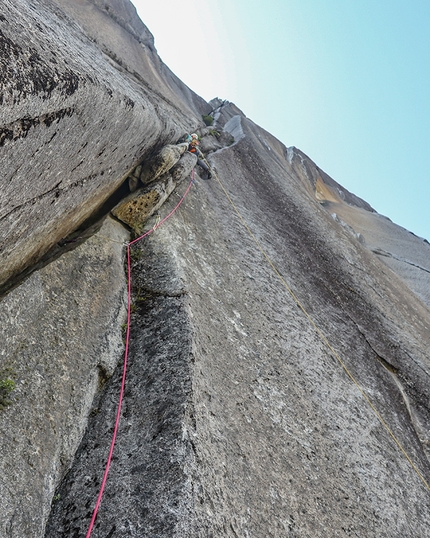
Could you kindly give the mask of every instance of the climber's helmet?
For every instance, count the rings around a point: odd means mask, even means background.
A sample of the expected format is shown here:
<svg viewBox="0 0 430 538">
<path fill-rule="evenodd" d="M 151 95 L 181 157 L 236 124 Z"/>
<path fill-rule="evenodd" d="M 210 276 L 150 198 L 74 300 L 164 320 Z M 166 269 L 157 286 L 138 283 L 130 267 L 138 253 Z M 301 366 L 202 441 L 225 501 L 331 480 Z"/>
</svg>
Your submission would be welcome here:
<svg viewBox="0 0 430 538">
<path fill-rule="evenodd" d="M 192 133 L 194 134 L 191 134 L 191 138 L 197 140 L 198 140 L 198 135 L 196 133 Z"/>
</svg>

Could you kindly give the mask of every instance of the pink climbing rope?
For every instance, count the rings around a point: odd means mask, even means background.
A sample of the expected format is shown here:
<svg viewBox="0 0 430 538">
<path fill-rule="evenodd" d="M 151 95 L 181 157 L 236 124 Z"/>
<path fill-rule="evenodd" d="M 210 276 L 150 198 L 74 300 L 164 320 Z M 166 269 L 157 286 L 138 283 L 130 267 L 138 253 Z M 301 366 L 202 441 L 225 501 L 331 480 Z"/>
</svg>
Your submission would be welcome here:
<svg viewBox="0 0 430 538">
<path fill-rule="evenodd" d="M 111 463 L 115 443 L 120 420 L 125 385 L 129 348 L 130 333 L 131 305 L 131 266 L 130 247 L 150 234 L 158 228 L 175 213 L 182 203 L 190 190 L 194 181 L 194 169 L 191 176 L 191 180 L 185 192 L 173 210 L 163 219 L 147 232 L 127 244 L 127 274 L 128 278 L 127 321 L 127 326 L 123 369 L 122 380 L 117 411 L 115 425 L 109 453 L 106 464 L 104 474 L 99 493 L 92 517 L 86 536 L 86 538 L 90 538 L 101 502 L 107 479 Z"/>
</svg>

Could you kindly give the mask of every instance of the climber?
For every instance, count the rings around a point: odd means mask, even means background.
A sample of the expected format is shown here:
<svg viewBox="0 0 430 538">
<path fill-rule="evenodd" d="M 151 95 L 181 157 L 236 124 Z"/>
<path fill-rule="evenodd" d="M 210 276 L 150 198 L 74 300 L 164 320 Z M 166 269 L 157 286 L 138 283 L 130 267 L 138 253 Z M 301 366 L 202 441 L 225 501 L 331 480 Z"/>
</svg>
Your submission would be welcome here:
<svg viewBox="0 0 430 538">
<path fill-rule="evenodd" d="M 197 134 L 194 133 L 190 135 L 187 135 L 188 149 L 189 152 L 196 155 L 198 158 L 197 163 L 203 170 L 207 172 L 207 179 L 210 179 L 212 177 L 208 166 L 204 161 L 204 155 L 198 147 L 199 143 Z"/>
</svg>

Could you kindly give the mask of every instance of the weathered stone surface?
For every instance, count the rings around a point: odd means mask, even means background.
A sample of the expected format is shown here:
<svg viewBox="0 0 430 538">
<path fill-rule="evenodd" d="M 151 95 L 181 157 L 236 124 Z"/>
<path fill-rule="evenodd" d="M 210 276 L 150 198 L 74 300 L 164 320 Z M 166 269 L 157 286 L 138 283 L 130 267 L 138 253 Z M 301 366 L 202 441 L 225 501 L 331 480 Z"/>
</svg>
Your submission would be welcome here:
<svg viewBox="0 0 430 538">
<path fill-rule="evenodd" d="M 89 31 L 94 31 L 94 26 L 99 27 L 101 15 L 105 15 L 114 21 L 114 27 L 120 26 L 129 33 L 141 44 L 154 49 L 154 39 L 151 33 L 138 16 L 134 5 L 128 0 L 92 0 L 88 2 L 81 0 L 74 2 L 74 7 L 58 0 L 55 0 L 57 4 L 67 7 L 73 8 L 73 15 L 75 20 L 86 22 Z M 85 6 L 91 6 L 97 15 L 97 19 L 94 17 L 95 24 L 91 25 L 88 21 L 88 15 L 89 9 L 86 13 Z"/>
<path fill-rule="evenodd" d="M 0 65 L 2 72 L 2 85 L 0 115 L 0 164 L 2 171 L 2 188 L 0 194 L 0 229 L 2 265 L 0 271 L 0 285 L 27 267 L 33 264 L 58 241 L 75 229 L 99 207 L 119 186 L 134 166 L 157 148 L 176 140 L 201 120 L 190 111 L 183 113 L 183 104 L 169 100 L 156 88 L 150 90 L 142 77 L 138 80 L 127 70 L 121 70 L 64 12 L 47 1 L 1 0 L 0 41 Z M 110 39 L 126 30 L 110 17 Z M 139 45 L 142 57 L 156 54 L 153 50 L 141 48 L 134 34 L 127 33 L 129 39 Z M 164 82 L 159 78 L 158 87 Z"/>
<path fill-rule="evenodd" d="M 202 133 L 201 134 L 200 150 L 205 154 L 209 152 L 213 152 L 223 148 L 230 145 L 234 142 L 234 137 L 227 131 L 220 129 L 218 132 L 215 128 Z"/>
<path fill-rule="evenodd" d="M 188 311 L 188 300 L 181 280 L 176 273 L 175 263 L 168 252 L 146 241 L 142 249 L 133 247 L 133 259 L 138 258 L 139 275 L 134 275 L 133 281 L 137 294 L 134 301 L 129 369 L 127 376 L 126 402 L 123 412 L 114 459 L 104 499 L 117 499 L 118 502 L 103 502 L 92 536 L 191 536 L 194 509 L 193 488 L 188 471 L 195 466 L 191 440 L 183 424 L 190 411 L 189 406 L 192 390 L 192 332 Z M 103 398 L 95 411 L 86 436 L 77 454 L 77 462 L 57 493 L 59 500 L 54 503 L 50 521 L 47 526 L 46 537 L 85 536 L 102 478 L 104 462 L 112 434 L 110 417 L 114 417 L 121 374 L 119 370 L 108 383 Z"/>
<path fill-rule="evenodd" d="M 116 68 L 127 73 L 144 85 L 151 93 L 156 94 L 163 100 L 170 102 L 175 107 L 179 104 L 185 116 L 197 117 L 201 121 L 201 114 L 207 113 L 210 109 L 210 105 L 188 87 L 162 62 L 155 49 L 153 36 L 140 20 L 133 5 L 127 0 L 77 0 L 73 2 L 66 0 L 54 0 L 59 6 L 84 28 L 86 33 L 97 43 Z"/>
<path fill-rule="evenodd" d="M 181 158 L 173 167 L 170 171 L 171 176 L 176 183 L 180 183 L 182 181 L 190 175 L 192 170 L 196 166 L 197 158 L 193 153 L 186 152 Z"/>
<path fill-rule="evenodd" d="M 374 211 L 372 207 L 366 202 L 349 191 L 340 185 L 323 171 L 306 155 L 295 147 L 291 147 L 286 150 L 286 156 L 297 177 L 301 178 L 305 185 L 310 185 L 317 200 L 322 201 L 330 201 L 337 202 L 344 201 L 350 205 L 362 208 L 370 212 Z"/>
<path fill-rule="evenodd" d="M 134 268 L 135 311 L 132 320 L 131 383 L 121 424 L 115 461 L 94 532 L 95 538 L 107 536 L 266 536 L 319 537 L 347 535 L 380 538 L 426 536 L 430 523 L 428 490 L 336 358 L 268 264 L 233 211 L 215 180 L 196 184 L 177 215 L 138 247 L 142 253 Z M 430 476 L 428 455 L 429 397 L 429 311 L 379 259 L 329 215 L 294 175 L 279 143 L 271 146 L 270 136 L 242 117 L 243 137 L 238 143 L 211 156 L 211 162 L 245 220 L 291 288 L 427 481 Z M 100 438 L 108 446 L 107 414 L 113 417 L 110 391 L 82 445 L 75 466 L 59 492 L 61 499 L 55 506 L 46 536 L 52 538 L 70 533 L 84 534 L 102 471 L 96 469 L 101 458 Z"/>
<path fill-rule="evenodd" d="M 397 225 L 387 218 L 375 212 L 370 213 L 362 209 L 343 204 L 332 204 L 328 203 L 324 205 L 328 211 L 334 212 L 360 236 L 370 250 L 379 256 L 380 260 L 401 277 L 413 292 L 430 308 L 430 244 L 422 238 L 416 236 L 407 230 Z"/>
<path fill-rule="evenodd" d="M 143 184 L 147 184 L 156 180 L 157 178 L 166 173 L 177 163 L 183 154 L 188 150 L 188 143 L 182 143 L 175 145 L 165 145 L 152 159 L 148 159 L 147 161 L 142 163 L 142 167 L 139 179 Z"/>
<path fill-rule="evenodd" d="M 305 184 L 313 186 L 313 194 L 326 210 L 333 215 L 343 227 L 347 227 L 361 242 L 366 244 L 369 250 L 378 255 L 383 262 L 402 278 L 414 293 L 430 307 L 430 244 L 422 238 L 416 236 L 375 211 L 364 201 L 349 192 L 324 173 L 311 159 L 295 148 L 288 148 L 287 153 L 288 159 L 294 172 Z"/>
<path fill-rule="evenodd" d="M 136 234 L 142 233 L 145 222 L 161 207 L 172 192 L 177 184 L 190 174 L 193 167 L 195 166 L 197 159 L 194 155 L 187 153 L 170 169 L 170 172 L 162 176 L 154 183 L 136 191 L 131 194 L 123 200 L 112 210 L 112 214 L 122 222 L 134 230 Z M 172 155 L 176 156 L 182 148 L 168 146 L 163 153 L 168 158 L 169 163 L 173 162 Z M 166 168 L 166 159 L 161 164 L 162 168 Z"/>
<path fill-rule="evenodd" d="M 242 117 L 246 117 L 245 116 L 242 111 L 233 103 L 227 101 L 223 101 L 217 98 L 212 100 L 208 103 L 212 106 L 212 110 L 210 114 L 215 120 L 214 126 L 219 125 L 223 127 L 231 118 L 238 115 Z"/>
<path fill-rule="evenodd" d="M 121 328 L 125 315 L 124 242 L 129 236 L 121 225 L 108 218 L 98 234 L 43 269 L 36 272 L 2 301 L 0 312 L 0 370 L 8 369 L 15 379 L 17 388 L 11 395 L 11 405 L 0 413 L 0 536 L 9 538 L 42 537 L 53 494 L 60 479 L 69 467 L 86 427 L 94 396 L 106 379 L 112 374 L 123 350 Z"/>
<path fill-rule="evenodd" d="M 211 103 L 215 129 L 224 131 L 216 142 L 203 130 L 212 165 L 246 222 L 300 302 L 299 307 L 247 233 L 216 180 L 195 183 L 179 212 L 133 251 L 133 302 L 129 371 L 117 445 L 93 538 L 276 536 L 308 537 L 346 536 L 415 538 L 427 535 L 430 524 L 429 476 L 430 309 L 409 290 L 417 281 L 406 277 L 405 265 L 419 271 L 419 290 L 430 289 L 427 242 L 389 225 L 364 202 L 342 188 L 298 150 L 289 148 L 247 119 L 235 105 L 217 99 Z M 4 75 L 0 154 L 6 182 L 0 195 L 3 279 L 32 263 L 50 246 L 93 212 L 143 159 L 148 162 L 161 148 L 198 127 L 205 103 L 173 77 L 155 54 L 152 37 L 125 0 L 0 1 L 0 57 Z M 124 314 L 123 230 L 109 220 L 96 236 L 30 276 L 0 302 L 3 337 L 0 344 L 0 368 L 17 381 L 9 406 L 0 413 L 0 535 L 4 538 L 85 536 L 97 496 L 112 435 L 121 374 L 115 366 L 122 354 L 120 327 Z M 173 184 L 196 160 L 188 155 L 158 180 Z M 351 373 L 415 465 L 411 465 L 345 370 Z M 70 471 L 54 496 L 54 490 L 70 463 L 90 420 Z M 168 213 L 177 201 L 171 197 L 162 209 Z M 302 309 L 303 307 L 331 345 L 331 349 Z"/>
<path fill-rule="evenodd" d="M 112 211 L 113 215 L 132 229 L 138 235 L 142 232 L 144 224 L 153 213 L 158 210 L 175 188 L 175 184 L 170 175 L 165 175 L 162 180 L 151 186 L 134 192 L 126 198 L 117 206 Z"/>
</svg>

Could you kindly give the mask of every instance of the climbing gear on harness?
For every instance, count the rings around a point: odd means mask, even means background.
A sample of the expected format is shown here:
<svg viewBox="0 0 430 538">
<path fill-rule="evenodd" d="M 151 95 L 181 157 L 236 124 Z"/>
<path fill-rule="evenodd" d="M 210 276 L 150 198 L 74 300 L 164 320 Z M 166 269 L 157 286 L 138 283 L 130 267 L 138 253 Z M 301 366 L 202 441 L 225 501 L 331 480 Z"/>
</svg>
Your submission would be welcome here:
<svg viewBox="0 0 430 538">
<path fill-rule="evenodd" d="M 197 147 L 199 144 L 198 140 L 194 139 L 190 142 L 189 152 L 194 153 L 198 153 L 199 151 L 197 148 Z"/>
</svg>

